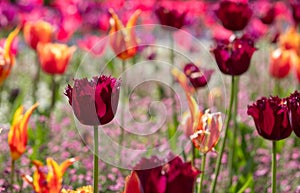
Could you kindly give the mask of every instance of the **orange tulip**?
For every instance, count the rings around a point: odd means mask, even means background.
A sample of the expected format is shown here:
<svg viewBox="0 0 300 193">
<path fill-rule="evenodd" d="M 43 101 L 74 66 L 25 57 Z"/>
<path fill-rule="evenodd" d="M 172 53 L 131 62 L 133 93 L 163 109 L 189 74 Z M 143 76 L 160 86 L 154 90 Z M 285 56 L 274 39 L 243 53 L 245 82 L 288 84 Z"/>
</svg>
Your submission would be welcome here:
<svg viewBox="0 0 300 193">
<path fill-rule="evenodd" d="M 114 11 L 113 9 L 109 9 L 111 16 L 110 22 L 111 28 L 110 33 L 109 31 L 110 36 L 110 40 L 111 46 L 115 53 L 120 59 L 125 60 L 134 56 L 137 52 L 137 40 L 133 26 L 134 27 L 135 26 L 137 19 L 141 12 L 140 10 L 136 10 L 132 15 L 128 21 L 125 28 L 124 26 L 117 15 Z"/>
<path fill-rule="evenodd" d="M 25 23 L 23 31 L 25 40 L 28 45 L 32 48 L 36 50 L 38 43 L 46 43 L 51 42 L 53 34 L 53 27 L 50 23 L 40 20 L 32 22 L 29 22 L 31 21 Z"/>
<path fill-rule="evenodd" d="M 141 188 L 142 187 L 138 176 L 136 172 L 134 171 L 132 171 L 130 175 L 126 177 L 126 179 L 124 191 L 123 193 L 142 193 Z"/>
<path fill-rule="evenodd" d="M 22 176 L 25 181 L 31 185 L 36 193 L 60 193 L 62 186 L 63 176 L 67 168 L 71 165 L 77 160 L 76 158 L 72 158 L 65 161 L 60 165 L 55 161 L 51 158 L 47 158 L 47 163 L 48 173 L 46 177 L 46 174 L 42 171 L 41 167 L 43 167 L 43 163 L 39 161 L 33 161 L 34 166 L 35 165 L 36 169 L 34 173 L 33 178 L 32 177 L 28 175 L 24 175 Z"/>
<path fill-rule="evenodd" d="M 190 137 L 195 146 L 200 152 L 205 153 L 210 152 L 208 151 L 213 151 L 215 146 L 219 140 L 220 134 L 222 127 L 222 123 L 221 114 L 219 113 L 212 113 L 214 114 L 209 113 L 208 109 L 203 116 L 201 118 L 201 124 L 198 125 L 201 127 L 198 127 L 196 132 L 192 135 Z"/>
<path fill-rule="evenodd" d="M 24 107 L 20 106 L 16 111 L 14 115 L 12 125 L 8 134 L 8 142 L 10 149 L 12 160 L 14 161 L 16 160 L 25 152 L 28 138 L 27 128 L 29 119 L 35 108 L 36 109 L 39 103 L 35 103 L 24 115 L 23 113 Z"/>
<path fill-rule="evenodd" d="M 4 48 L 0 47 L 0 86 L 8 76 L 9 75 L 14 63 L 14 57 L 12 53 L 12 43 L 14 39 L 18 34 L 20 30 L 20 29 L 18 26 L 15 30 L 10 33 L 8 37 L 5 41 Z"/>
<path fill-rule="evenodd" d="M 284 34 L 280 35 L 279 39 L 279 43 L 280 47 L 281 47 L 285 49 L 291 49 L 295 50 L 299 55 L 300 53 L 300 35 L 295 28 L 291 28 Z"/>
<path fill-rule="evenodd" d="M 69 47 L 68 46 L 64 44 L 54 43 L 49 43 L 43 44 L 39 43 L 37 47 L 37 51 L 40 64 L 42 68 L 46 73 L 53 74 L 63 74 L 65 71 L 70 59 L 77 48 L 75 46 Z"/>
<path fill-rule="evenodd" d="M 286 77 L 289 73 L 292 66 L 296 65 L 296 61 L 297 55 L 294 50 L 287 50 L 279 48 L 272 52 L 270 65 L 269 70 L 271 75 L 276 78 L 282 78 Z"/>
<path fill-rule="evenodd" d="M 210 114 L 208 110 L 203 114 L 200 110 L 196 100 L 192 97 L 192 93 L 194 93 L 194 90 L 187 78 L 183 73 L 178 70 L 174 68 L 172 71 L 173 76 L 177 79 L 179 83 L 184 90 L 188 101 L 189 111 L 185 112 L 182 120 L 181 124 L 184 128 L 185 134 L 190 137 L 196 148 L 198 148 L 200 152 L 205 153 L 212 151 L 214 147 L 217 143 L 219 138 L 222 127 L 222 121 L 220 113 L 216 113 Z"/>
</svg>

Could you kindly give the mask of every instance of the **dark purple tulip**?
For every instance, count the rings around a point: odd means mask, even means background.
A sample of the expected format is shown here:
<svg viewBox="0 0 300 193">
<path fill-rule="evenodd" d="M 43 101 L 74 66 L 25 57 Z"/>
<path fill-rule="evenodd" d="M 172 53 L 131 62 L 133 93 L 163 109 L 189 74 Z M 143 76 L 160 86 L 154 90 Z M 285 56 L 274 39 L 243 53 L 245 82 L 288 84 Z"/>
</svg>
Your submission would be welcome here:
<svg viewBox="0 0 300 193">
<path fill-rule="evenodd" d="M 260 17 L 260 19 L 263 23 L 268 25 L 272 24 L 275 18 L 275 11 L 274 6 L 270 6 Z"/>
<path fill-rule="evenodd" d="M 248 5 L 248 3 L 242 2 L 238 2 L 227 0 L 223 0 L 225 1 L 220 2 L 219 8 L 216 12 L 217 17 L 219 18 L 222 23 L 223 27 L 229 30 L 236 31 L 243 30 L 247 25 L 252 15 L 252 11 Z"/>
<path fill-rule="evenodd" d="M 190 63 L 185 65 L 184 70 L 185 75 L 188 77 L 191 83 L 196 89 L 199 88 L 206 86 L 211 77 L 212 73 L 213 75 L 214 70 L 209 70 L 205 69 L 201 70 L 194 64 Z"/>
<path fill-rule="evenodd" d="M 249 67 L 251 59 L 253 54 L 256 49 L 254 46 L 254 43 L 252 39 L 245 35 L 241 38 L 236 38 L 232 41 L 218 41 L 216 46 L 212 51 L 215 57 L 217 64 L 219 68 L 224 74 L 233 75 L 240 75 L 247 71 Z"/>
<path fill-rule="evenodd" d="M 161 24 L 162 25 L 169 26 L 175 28 L 180 29 L 186 24 L 186 20 L 185 20 L 187 12 L 185 10 L 184 12 L 180 12 L 175 8 L 170 8 L 162 6 L 159 7 L 159 8 L 155 10 L 155 14 L 156 14 Z"/>
<path fill-rule="evenodd" d="M 289 112 L 290 123 L 293 129 L 295 134 L 299 137 L 300 137 L 300 93 L 297 91 L 296 91 L 288 97 L 288 106 L 290 111 Z"/>
<path fill-rule="evenodd" d="M 298 0 L 291 0 L 290 2 L 292 7 L 293 17 L 293 18 L 296 24 L 297 22 L 297 25 L 300 21 L 300 1 Z"/>
<path fill-rule="evenodd" d="M 287 101 L 285 99 L 281 99 L 277 97 L 268 97 L 270 98 L 263 97 L 255 102 L 254 104 L 248 106 L 247 114 L 253 117 L 259 135 L 266 139 L 275 141 L 284 139 L 290 136 L 291 132 L 292 132 L 292 128 L 290 124 L 288 114 L 289 110 L 287 105 Z"/>
<path fill-rule="evenodd" d="M 192 193 L 194 188 L 194 184 L 196 179 L 196 177 L 201 173 L 190 164 L 192 163 L 184 163 L 178 156 L 168 163 L 158 167 L 149 169 L 140 170 L 136 170 L 136 174 L 137 173 L 143 189 L 144 190 L 140 192 L 149 193 L 175 193 L 173 192 L 180 193 Z M 142 168 L 152 163 L 147 163 L 148 161 L 143 160 L 143 163 L 136 168 Z M 151 161 L 157 161 L 156 159 Z"/>
<path fill-rule="evenodd" d="M 117 79 L 103 75 L 99 77 L 93 77 L 90 81 L 86 78 L 82 79 L 75 79 L 73 89 L 69 84 L 67 87 L 65 93 L 69 100 L 69 103 L 72 107 L 75 115 L 80 122 L 85 125 L 103 125 L 109 123 L 114 117 L 118 104 L 120 86 L 120 82 Z"/>
</svg>

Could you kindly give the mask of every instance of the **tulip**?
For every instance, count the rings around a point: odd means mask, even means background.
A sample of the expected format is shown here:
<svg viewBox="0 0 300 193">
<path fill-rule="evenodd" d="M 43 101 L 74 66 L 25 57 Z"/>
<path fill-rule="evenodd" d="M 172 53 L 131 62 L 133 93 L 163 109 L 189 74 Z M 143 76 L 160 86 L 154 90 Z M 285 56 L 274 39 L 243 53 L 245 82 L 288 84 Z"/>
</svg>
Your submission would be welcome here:
<svg viewBox="0 0 300 193">
<path fill-rule="evenodd" d="M 125 189 L 123 193 L 169 193 L 192 193 L 194 188 L 194 183 L 197 177 L 200 172 L 189 163 L 184 163 L 178 156 L 168 163 L 158 167 L 149 169 L 143 169 L 149 167 L 149 165 L 145 165 L 144 166 L 142 162 L 137 168 L 138 170 L 132 172 L 126 179 Z M 151 160 L 146 160 L 147 164 L 151 163 Z"/>
<path fill-rule="evenodd" d="M 254 120 L 256 128 L 260 136 L 266 139 L 275 141 L 284 139 L 290 136 L 291 132 L 292 132 L 292 128 L 289 122 L 288 111 L 289 111 L 286 99 L 281 99 L 277 97 L 271 97 L 269 98 L 263 97 L 252 104 L 248 106 L 248 112 L 247 110 L 248 115 L 252 116 Z"/>
<path fill-rule="evenodd" d="M 289 114 L 290 119 L 290 123 L 292 127 L 295 134 L 299 137 L 300 137 L 300 121 L 299 123 L 300 117 L 300 93 L 297 91 L 294 92 L 294 93 L 289 96 L 287 100 L 288 100 Z"/>
<path fill-rule="evenodd" d="M 217 45 L 212 51 L 215 57 L 217 64 L 219 68 L 224 74 L 231 75 L 240 75 L 244 73 L 248 70 L 252 56 L 256 49 L 252 40 L 246 36 L 244 34 L 244 36 L 240 38 L 236 38 L 232 41 L 223 41 L 217 42 Z"/>
<path fill-rule="evenodd" d="M 38 43 L 46 43 L 51 42 L 53 34 L 53 27 L 50 23 L 40 20 L 32 22 L 30 21 L 25 23 L 23 31 L 25 40 L 28 45 L 33 49 L 36 50 Z"/>
<path fill-rule="evenodd" d="M 260 20 L 265 24 L 268 25 L 272 24 L 275 18 L 276 14 L 275 7 L 272 5 L 270 5 L 265 11 L 264 9 L 264 13 L 260 16 Z"/>
<path fill-rule="evenodd" d="M 69 47 L 68 46 L 64 44 L 54 43 L 48 43 L 42 44 L 44 43 L 39 43 L 37 47 L 37 52 L 40 64 L 42 68 L 45 72 L 53 75 L 56 74 L 63 74 L 65 71 L 70 59 L 77 48 L 75 46 Z"/>
<path fill-rule="evenodd" d="M 29 119 L 34 110 L 37 108 L 38 104 L 39 103 L 35 103 L 31 108 L 27 110 L 25 114 L 23 114 L 24 109 L 23 105 L 19 107 L 14 114 L 12 125 L 8 134 L 8 143 L 10 148 L 11 156 L 13 161 L 18 160 L 21 155 L 25 152 L 28 138 L 27 130 L 28 124 Z"/>
<path fill-rule="evenodd" d="M 18 34 L 20 30 L 20 28 L 18 27 L 13 31 L 11 32 L 5 41 L 5 42 L 2 48 L 0 45 L 0 87 L 9 75 L 12 68 L 14 64 L 14 59 L 15 61 L 14 55 L 12 51 L 12 45 L 13 41 Z"/>
<path fill-rule="evenodd" d="M 292 7 L 293 17 L 294 20 L 297 25 L 300 21 L 300 4 L 299 0 L 291 0 L 290 2 Z"/>
<path fill-rule="evenodd" d="M 291 50 L 289 49 L 295 50 L 296 53 L 297 51 L 297 54 L 300 54 L 300 35 L 295 28 L 290 28 L 287 32 L 279 36 L 279 46 L 285 49 Z"/>
<path fill-rule="evenodd" d="M 221 1 L 218 9 L 216 12 L 217 17 L 219 18 L 222 23 L 222 24 L 225 28 L 229 30 L 236 31 L 243 30 L 247 25 L 252 15 L 252 11 L 249 6 L 248 3 L 244 2 L 239 2 L 228 0 L 225 0 Z"/>
<path fill-rule="evenodd" d="M 42 169 L 43 165 L 44 164 L 39 161 L 33 161 L 33 165 L 34 164 L 36 169 L 34 173 L 33 178 L 31 176 L 27 175 L 23 175 L 22 177 L 25 181 L 31 185 L 36 193 L 60 193 L 62 187 L 63 177 L 64 174 L 67 168 L 74 163 L 74 162 L 78 160 L 75 158 L 71 158 L 65 161 L 60 165 L 54 160 L 51 158 L 47 158 L 47 164 L 48 172 L 47 176 L 43 171 Z"/>
<path fill-rule="evenodd" d="M 213 75 L 214 70 L 209 70 L 205 69 L 201 70 L 195 65 L 191 63 L 185 65 L 184 70 L 185 75 L 188 77 L 191 83 L 196 89 L 199 88 L 206 86 L 211 77 L 212 73 Z"/>
<path fill-rule="evenodd" d="M 65 93 L 69 100 L 69 103 L 72 107 L 75 115 L 80 122 L 85 125 L 89 125 L 93 126 L 101 124 L 101 125 L 109 123 L 114 117 L 118 104 L 119 93 L 120 87 L 120 81 L 114 78 L 103 75 L 99 77 L 94 77 L 90 80 L 86 79 L 75 79 L 73 89 L 69 84 L 67 87 Z"/>
<path fill-rule="evenodd" d="M 109 11 L 112 17 L 111 17 L 110 21 L 111 29 L 109 33 L 110 35 L 110 43 L 112 48 L 115 53 L 120 59 L 125 60 L 132 57 L 136 55 L 137 51 L 137 38 L 135 34 L 134 27 L 139 16 L 141 12 L 140 10 L 136 10 L 131 16 L 128 21 L 125 28 L 124 26 L 119 18 L 113 9 L 109 9 Z"/>
<path fill-rule="evenodd" d="M 221 130 L 222 128 L 222 123 L 221 114 L 219 113 L 212 113 L 214 114 L 209 113 L 208 109 L 201 117 L 201 124 L 198 125 L 202 127 L 198 127 L 196 132 L 192 135 L 190 137 L 196 148 L 201 152 L 205 154 L 206 153 L 213 150 L 219 139 Z"/>
<path fill-rule="evenodd" d="M 286 50 L 279 48 L 274 51 L 273 52 L 271 56 L 270 68 L 269 69 L 271 75 L 276 78 L 283 78 L 287 76 L 292 66 L 294 66 L 296 61 L 297 55 L 293 50 Z"/>
<path fill-rule="evenodd" d="M 186 20 L 187 10 L 180 10 L 180 2 L 165 1 L 165 2 L 160 5 L 155 11 L 155 13 L 161 25 L 167 26 L 178 29 L 181 29 L 187 22 Z M 166 28 L 167 29 L 173 30 L 174 29 Z"/>
</svg>

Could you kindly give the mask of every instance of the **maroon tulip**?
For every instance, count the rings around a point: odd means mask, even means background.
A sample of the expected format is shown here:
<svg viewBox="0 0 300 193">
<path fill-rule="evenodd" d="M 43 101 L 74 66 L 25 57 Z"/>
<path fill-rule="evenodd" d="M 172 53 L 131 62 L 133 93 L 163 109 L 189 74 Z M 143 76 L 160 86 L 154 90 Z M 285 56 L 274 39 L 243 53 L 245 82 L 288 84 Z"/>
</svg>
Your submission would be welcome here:
<svg viewBox="0 0 300 193">
<path fill-rule="evenodd" d="M 174 28 L 181 29 L 186 23 L 186 17 L 187 11 L 181 11 L 181 12 L 173 7 L 173 8 L 170 6 L 165 6 L 161 5 L 158 9 L 155 10 L 155 14 L 156 14 L 161 24 L 162 25 L 169 26 Z M 177 1 L 176 3 L 178 3 Z"/>
<path fill-rule="evenodd" d="M 252 11 L 248 5 L 248 3 L 242 2 L 238 2 L 227 0 L 225 0 L 220 3 L 219 8 L 216 12 L 217 17 L 221 20 L 222 24 L 225 28 L 229 30 L 236 31 L 242 30 L 245 28 L 249 21 L 252 15 Z"/>
<path fill-rule="evenodd" d="M 291 132 L 292 132 L 292 128 L 289 122 L 287 101 L 285 99 L 281 99 L 277 97 L 270 97 L 268 98 L 264 97 L 258 100 L 253 104 L 249 106 L 247 111 L 248 115 L 252 116 L 253 118 L 258 132 L 263 138 L 275 141 L 278 140 L 284 139 L 290 136 Z"/>
<path fill-rule="evenodd" d="M 194 183 L 197 176 L 200 172 L 191 165 L 191 163 L 183 163 L 181 158 L 177 157 L 165 165 L 150 169 L 138 170 L 135 171 L 137 174 L 141 183 L 142 188 L 144 193 L 175 193 L 173 192 L 180 193 L 193 193 Z M 151 165 L 150 161 L 158 161 L 153 159 L 151 160 L 143 160 L 143 163 L 139 165 L 136 169 L 143 169 L 143 168 Z"/>
<path fill-rule="evenodd" d="M 224 74 L 233 75 L 240 75 L 247 71 L 249 67 L 251 59 L 253 54 L 256 49 L 254 46 L 254 42 L 249 38 L 245 35 L 241 38 L 236 38 L 232 41 L 221 41 L 217 42 L 217 47 L 212 50 L 219 68 Z"/>
<path fill-rule="evenodd" d="M 297 25 L 300 21 L 300 4 L 299 0 L 291 0 L 290 2 L 292 7 L 293 17 L 293 18 L 296 24 L 297 22 Z"/>
<path fill-rule="evenodd" d="M 293 94 L 292 93 L 288 99 L 288 105 L 290 112 L 289 110 L 290 123 L 293 129 L 295 134 L 299 137 L 300 137 L 300 103 L 300 93 L 296 91 Z"/>
<path fill-rule="evenodd" d="M 272 24 L 275 18 L 275 14 L 276 15 L 274 6 L 271 5 L 260 17 L 260 19 L 263 23 L 268 25 Z"/>
<path fill-rule="evenodd" d="M 65 93 L 69 100 L 69 103 L 72 107 L 75 115 L 80 122 L 85 125 L 101 125 L 109 123 L 114 117 L 118 104 L 120 85 L 120 81 L 114 78 L 103 75 L 99 77 L 93 77 L 90 81 L 86 78 L 82 79 L 75 79 L 73 89 L 69 84 L 67 87 Z"/>
<path fill-rule="evenodd" d="M 188 77 L 191 83 L 196 89 L 202 87 L 206 86 L 211 77 L 211 76 L 214 71 L 215 70 L 208 70 L 206 69 L 200 70 L 195 64 L 191 63 L 190 63 L 185 65 L 184 70 L 185 75 Z"/>
</svg>

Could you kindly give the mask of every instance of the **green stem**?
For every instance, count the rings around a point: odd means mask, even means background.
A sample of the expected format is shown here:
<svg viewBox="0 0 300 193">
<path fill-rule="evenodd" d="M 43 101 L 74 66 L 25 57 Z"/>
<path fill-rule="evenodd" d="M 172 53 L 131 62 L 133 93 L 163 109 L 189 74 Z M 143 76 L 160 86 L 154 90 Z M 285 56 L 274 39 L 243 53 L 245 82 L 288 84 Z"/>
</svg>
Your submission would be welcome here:
<svg viewBox="0 0 300 193">
<path fill-rule="evenodd" d="M 277 166 L 276 161 L 277 163 L 276 158 L 276 141 L 272 141 L 272 193 L 276 193 L 276 164 Z"/>
<path fill-rule="evenodd" d="M 237 123 L 238 99 L 239 81 L 239 77 L 235 77 L 234 92 L 234 111 L 232 116 L 233 124 L 234 122 L 233 130 L 233 134 L 231 146 L 229 154 L 228 166 L 229 170 L 229 181 L 228 186 L 229 188 L 232 184 L 232 180 L 234 172 L 233 170 L 234 170 L 233 168 L 235 156 L 235 151 L 234 151 L 236 146 L 237 136 Z"/>
<path fill-rule="evenodd" d="M 191 161 L 193 166 L 195 166 L 196 153 L 196 149 L 194 144 L 192 142 L 192 161 Z"/>
<path fill-rule="evenodd" d="M 93 175 L 94 179 L 93 186 L 93 191 L 94 193 L 98 193 L 98 178 L 99 174 L 98 161 L 98 151 L 99 153 L 98 147 L 99 143 L 98 138 L 98 126 L 94 126 L 94 164 Z"/>
<path fill-rule="evenodd" d="M 53 74 L 52 79 L 52 89 L 51 87 L 52 91 L 52 95 L 50 108 L 50 112 L 52 111 L 55 106 L 57 93 L 58 85 L 55 79 L 55 77 Z"/>
<path fill-rule="evenodd" d="M 10 189 L 11 187 L 11 192 L 13 192 L 14 179 L 15 167 L 15 160 L 12 160 L 11 163 L 11 184 Z"/>
<path fill-rule="evenodd" d="M 211 191 L 209 192 L 214 193 L 215 191 L 215 190 L 217 182 L 220 169 L 221 163 L 222 158 L 224 150 L 227 137 L 228 133 L 228 130 L 231 118 L 232 109 L 234 98 L 234 90 L 235 79 L 233 75 L 232 77 L 231 87 L 230 102 L 229 107 L 227 112 L 227 116 L 225 128 L 225 132 L 224 137 L 222 141 L 220 152 L 218 156 L 215 171 L 215 177 L 211 187 Z"/>
<path fill-rule="evenodd" d="M 274 94 L 276 96 L 280 97 L 281 93 L 280 94 L 281 88 L 280 87 L 280 83 L 279 79 L 275 79 Z"/>
<path fill-rule="evenodd" d="M 122 107 L 121 105 L 120 123 L 121 133 L 119 140 L 119 144 L 121 147 L 119 149 L 119 162 L 121 165 L 122 160 L 121 153 L 121 149 L 123 145 L 124 135 L 124 127 L 123 129 L 124 121 L 124 117 L 125 111 L 124 113 L 126 95 L 127 91 L 125 85 L 126 87 L 126 75 L 125 77 L 126 61 L 124 60 L 122 60 L 122 66 L 121 73 L 124 73 L 122 81 L 123 88 L 122 86 L 120 92 L 121 103 Z"/>
<path fill-rule="evenodd" d="M 206 153 L 204 153 L 202 157 L 201 170 L 200 183 L 199 181 L 198 188 L 198 193 L 202 193 L 203 183 L 205 169 L 206 159 Z"/>
<path fill-rule="evenodd" d="M 38 59 L 36 61 L 37 68 L 33 81 L 32 94 L 33 102 L 36 102 L 37 100 L 36 92 L 38 88 L 38 84 L 40 79 L 40 73 L 41 69 Z"/>
</svg>

